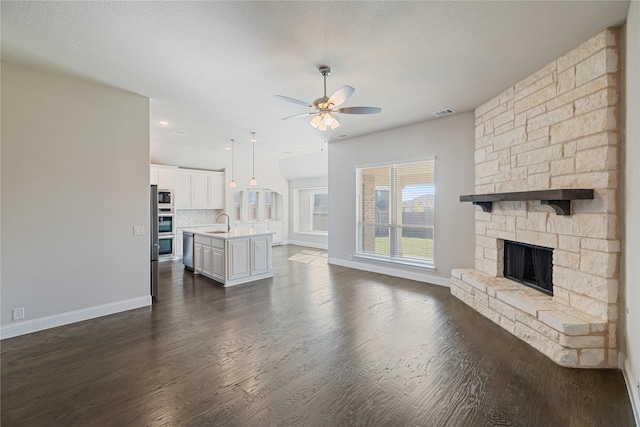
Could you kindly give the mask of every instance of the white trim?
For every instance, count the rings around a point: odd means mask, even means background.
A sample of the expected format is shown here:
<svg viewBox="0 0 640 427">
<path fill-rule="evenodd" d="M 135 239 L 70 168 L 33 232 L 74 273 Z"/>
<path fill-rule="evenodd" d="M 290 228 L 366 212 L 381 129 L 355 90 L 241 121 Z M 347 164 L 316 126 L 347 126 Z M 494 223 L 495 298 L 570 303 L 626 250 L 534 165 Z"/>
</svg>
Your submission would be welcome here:
<svg viewBox="0 0 640 427">
<path fill-rule="evenodd" d="M 288 240 L 287 239 L 286 244 L 308 247 L 319 249 L 328 250 L 328 244 L 324 243 L 315 242 L 301 241 L 292 240 Z"/>
<path fill-rule="evenodd" d="M 372 163 L 368 164 L 356 165 L 355 164 L 354 169 L 368 168 L 382 166 L 388 166 L 393 164 L 410 163 L 420 162 L 422 161 L 437 160 L 435 155 L 430 156 L 424 156 L 397 160 Z"/>
<path fill-rule="evenodd" d="M 121 312 L 151 305 L 151 296 L 146 296 L 82 309 L 25 321 L 0 327 L 0 340 L 40 331 L 52 328 Z"/>
<path fill-rule="evenodd" d="M 435 263 L 430 263 L 415 261 L 413 261 L 409 258 L 400 257 L 398 258 L 394 258 L 382 256 L 378 256 L 366 254 L 356 253 L 352 257 L 365 261 L 369 261 L 373 262 L 384 263 L 390 266 L 393 265 L 419 268 L 431 271 L 436 271 Z"/>
<path fill-rule="evenodd" d="M 388 275 L 427 283 L 445 287 L 450 287 L 450 278 L 444 278 L 429 274 L 412 271 L 404 270 L 366 263 L 351 261 L 346 261 L 341 259 L 329 257 L 328 263 L 336 265 Z"/>
<path fill-rule="evenodd" d="M 303 232 L 297 231 L 299 232 L 295 232 L 295 234 L 299 234 L 313 236 L 322 236 L 326 237 L 328 236 L 328 232 L 319 232 L 321 231 L 313 232 Z"/>
<path fill-rule="evenodd" d="M 640 392 L 635 381 L 640 381 L 635 379 L 630 363 L 623 353 L 619 353 L 618 361 L 619 367 L 622 371 L 629 395 L 636 424 L 636 425 L 640 426 Z"/>
</svg>

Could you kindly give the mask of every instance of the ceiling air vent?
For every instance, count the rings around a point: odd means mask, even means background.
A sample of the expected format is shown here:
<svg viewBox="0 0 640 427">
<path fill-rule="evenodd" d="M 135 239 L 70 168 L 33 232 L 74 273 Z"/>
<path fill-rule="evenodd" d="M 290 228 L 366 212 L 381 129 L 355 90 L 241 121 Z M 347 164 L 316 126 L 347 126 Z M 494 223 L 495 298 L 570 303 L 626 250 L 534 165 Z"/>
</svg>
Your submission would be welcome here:
<svg viewBox="0 0 640 427">
<path fill-rule="evenodd" d="M 433 115 L 438 116 L 442 116 L 449 115 L 454 113 L 456 112 L 452 109 L 444 109 L 439 111 L 433 112 Z"/>
<path fill-rule="evenodd" d="M 188 132 L 181 130 L 174 130 L 172 133 L 172 134 L 177 135 L 183 136 L 188 134 Z"/>
</svg>

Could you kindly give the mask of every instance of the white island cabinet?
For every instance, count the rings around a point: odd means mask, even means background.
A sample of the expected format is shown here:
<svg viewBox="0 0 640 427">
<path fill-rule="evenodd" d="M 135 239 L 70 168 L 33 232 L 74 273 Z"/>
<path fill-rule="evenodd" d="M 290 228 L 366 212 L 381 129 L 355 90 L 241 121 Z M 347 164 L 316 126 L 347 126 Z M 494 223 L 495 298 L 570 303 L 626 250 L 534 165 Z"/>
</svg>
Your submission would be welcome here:
<svg viewBox="0 0 640 427">
<path fill-rule="evenodd" d="M 194 234 L 194 272 L 205 276 L 222 283 L 225 287 L 253 281 L 265 278 L 273 277 L 271 249 L 272 231 L 249 228 L 234 228 L 228 232 L 221 232 L 221 230 L 193 229 L 183 229 Z"/>
</svg>

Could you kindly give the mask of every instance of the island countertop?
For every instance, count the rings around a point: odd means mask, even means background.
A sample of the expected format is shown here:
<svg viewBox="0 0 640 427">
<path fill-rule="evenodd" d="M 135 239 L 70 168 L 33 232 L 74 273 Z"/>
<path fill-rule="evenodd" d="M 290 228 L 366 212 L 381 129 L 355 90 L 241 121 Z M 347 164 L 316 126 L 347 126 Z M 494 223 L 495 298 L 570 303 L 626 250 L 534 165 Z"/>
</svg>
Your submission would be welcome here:
<svg viewBox="0 0 640 427">
<path fill-rule="evenodd" d="M 266 229 L 262 229 L 239 227 L 232 227 L 228 233 L 225 229 L 218 227 L 212 227 L 210 228 L 186 228 L 182 229 L 183 233 L 188 233 L 225 240 L 258 236 L 269 235 L 274 234 L 274 231 Z"/>
<path fill-rule="evenodd" d="M 221 283 L 226 287 L 273 277 L 272 264 L 272 251 L 271 247 L 273 231 L 260 229 L 237 227 L 227 231 L 226 227 L 222 227 L 184 229 L 182 233 L 193 233 L 193 266 L 195 274 L 200 274 Z"/>
</svg>

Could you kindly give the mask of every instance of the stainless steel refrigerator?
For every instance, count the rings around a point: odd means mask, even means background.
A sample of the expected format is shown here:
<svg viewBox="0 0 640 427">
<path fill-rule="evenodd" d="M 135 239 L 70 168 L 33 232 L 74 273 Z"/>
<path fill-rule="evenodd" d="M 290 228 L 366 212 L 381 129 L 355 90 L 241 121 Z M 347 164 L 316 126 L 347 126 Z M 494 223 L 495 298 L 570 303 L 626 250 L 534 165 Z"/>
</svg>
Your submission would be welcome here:
<svg viewBox="0 0 640 427">
<path fill-rule="evenodd" d="M 153 301 L 158 297 L 159 277 L 158 265 L 159 251 L 159 229 L 158 206 L 158 190 L 157 185 L 151 185 L 150 190 L 150 249 L 151 271 L 151 278 L 150 291 Z"/>
</svg>

